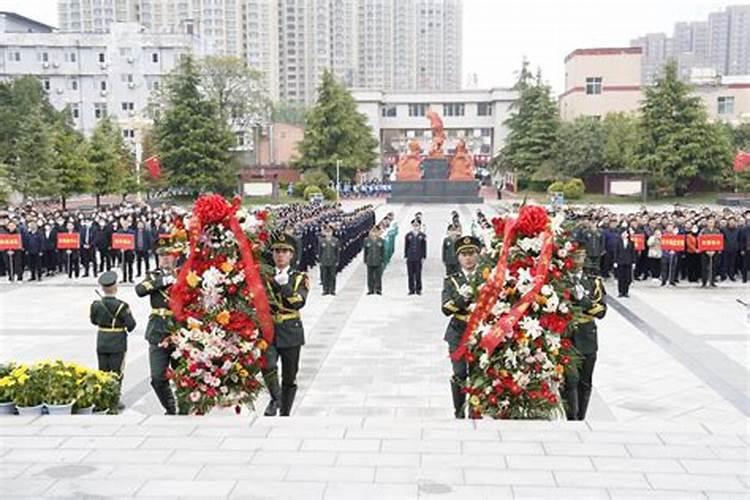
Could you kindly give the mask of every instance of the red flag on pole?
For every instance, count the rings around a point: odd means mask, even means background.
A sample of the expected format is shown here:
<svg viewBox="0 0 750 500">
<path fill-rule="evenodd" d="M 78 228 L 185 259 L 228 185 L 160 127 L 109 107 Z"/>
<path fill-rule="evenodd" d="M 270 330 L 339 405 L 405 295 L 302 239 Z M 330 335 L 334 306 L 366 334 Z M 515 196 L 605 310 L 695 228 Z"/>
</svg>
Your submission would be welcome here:
<svg viewBox="0 0 750 500">
<path fill-rule="evenodd" d="M 742 172 L 746 170 L 750 165 L 750 153 L 740 150 L 737 154 L 734 161 L 734 172 Z"/>
<path fill-rule="evenodd" d="M 158 156 L 152 156 L 143 161 L 148 171 L 150 176 L 154 179 L 158 179 L 161 175 L 161 164 Z"/>
</svg>

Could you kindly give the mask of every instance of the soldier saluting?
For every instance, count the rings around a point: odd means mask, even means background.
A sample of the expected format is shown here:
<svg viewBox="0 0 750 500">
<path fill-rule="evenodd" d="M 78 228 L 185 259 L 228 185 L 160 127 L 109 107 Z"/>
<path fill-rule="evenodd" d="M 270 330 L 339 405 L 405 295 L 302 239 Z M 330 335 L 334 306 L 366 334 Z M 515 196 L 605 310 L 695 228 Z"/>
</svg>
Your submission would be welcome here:
<svg viewBox="0 0 750 500">
<path fill-rule="evenodd" d="M 271 399 L 264 412 L 264 416 L 276 416 L 279 411 L 281 416 L 289 416 L 297 390 L 296 377 L 298 371 L 301 348 L 304 344 L 304 331 L 300 311 L 304 307 L 309 290 L 309 281 L 307 275 L 292 268 L 291 263 L 298 246 L 295 237 L 282 233 L 272 241 L 271 248 L 274 266 L 274 275 L 264 277 L 274 324 L 274 340 L 265 353 L 265 367 L 262 371 L 264 380 L 270 393 Z M 281 361 L 281 387 L 279 386 L 278 365 L 279 357 Z"/>
<path fill-rule="evenodd" d="M 460 271 L 447 276 L 444 281 L 442 296 L 442 311 L 444 315 L 451 317 L 445 332 L 444 339 L 448 344 L 451 356 L 459 347 L 460 341 L 466 328 L 468 318 L 470 313 L 469 306 L 474 300 L 476 289 L 481 283 L 484 278 L 478 264 L 481 241 L 476 236 L 464 236 L 455 240 L 454 251 L 458 258 Z M 465 395 L 463 389 L 468 373 L 468 367 L 465 360 L 451 360 L 453 374 L 451 378 L 451 391 L 454 408 L 454 416 L 459 419 L 465 418 Z"/>
<path fill-rule="evenodd" d="M 169 307 L 169 290 L 176 280 L 175 272 L 176 262 L 176 253 L 180 250 L 172 246 L 170 239 L 162 238 L 158 241 L 156 251 L 159 257 L 159 269 L 147 272 L 145 280 L 135 286 L 135 292 L 140 297 L 149 297 L 152 309 L 144 338 L 149 342 L 149 358 L 151 385 L 167 415 L 173 415 L 177 413 L 177 407 L 172 389 L 166 375 L 166 371 L 172 361 L 171 354 L 175 347 L 163 345 L 163 341 L 170 335 L 173 321 L 173 314 Z"/>
<path fill-rule="evenodd" d="M 100 300 L 94 301 L 90 308 L 90 322 L 98 327 L 97 340 L 97 347 L 98 369 L 102 371 L 114 372 L 119 375 L 121 384 L 127 348 L 127 333 L 135 329 L 136 323 L 132 315 L 128 304 L 116 297 L 117 289 L 117 274 L 108 270 L 99 277 L 98 282 L 102 289 L 103 295 Z M 119 409 L 123 407 L 120 402 Z"/>
</svg>

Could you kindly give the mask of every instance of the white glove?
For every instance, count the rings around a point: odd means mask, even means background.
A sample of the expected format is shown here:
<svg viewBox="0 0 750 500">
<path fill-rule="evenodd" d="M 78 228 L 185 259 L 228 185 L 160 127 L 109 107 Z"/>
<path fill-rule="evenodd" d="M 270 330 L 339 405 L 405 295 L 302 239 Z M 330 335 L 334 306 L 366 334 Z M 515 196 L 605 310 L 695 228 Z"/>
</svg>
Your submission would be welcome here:
<svg viewBox="0 0 750 500">
<path fill-rule="evenodd" d="M 283 286 L 289 283 L 289 277 L 287 273 L 280 273 L 276 275 L 275 275 L 274 279 L 278 285 Z"/>
<path fill-rule="evenodd" d="M 585 294 L 585 290 L 581 284 L 576 284 L 575 287 L 575 292 L 576 298 L 577 300 L 581 300 Z"/>
<path fill-rule="evenodd" d="M 463 284 L 459 289 L 458 292 L 460 295 L 467 299 L 471 297 L 473 293 L 472 287 L 467 284 Z"/>
<path fill-rule="evenodd" d="M 162 280 L 163 284 L 167 286 L 174 284 L 176 282 L 176 278 L 172 275 L 171 274 L 163 277 Z"/>
</svg>

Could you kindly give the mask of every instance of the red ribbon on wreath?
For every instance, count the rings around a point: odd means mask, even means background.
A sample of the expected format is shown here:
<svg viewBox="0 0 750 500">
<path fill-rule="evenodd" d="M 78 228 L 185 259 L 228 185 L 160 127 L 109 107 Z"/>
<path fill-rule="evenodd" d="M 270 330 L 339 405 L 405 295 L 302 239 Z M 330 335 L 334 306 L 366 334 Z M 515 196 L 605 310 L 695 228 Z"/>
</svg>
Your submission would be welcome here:
<svg viewBox="0 0 750 500">
<path fill-rule="evenodd" d="M 187 259 L 180 271 L 170 293 L 170 307 L 176 320 L 181 322 L 185 320 L 187 316 L 185 309 L 185 299 L 187 287 L 187 276 L 193 267 L 194 260 L 200 250 L 198 244 L 203 227 L 207 223 L 226 222 L 234 235 L 238 245 L 241 260 L 245 274 L 245 282 L 250 292 L 251 301 L 256 312 L 263 339 L 269 344 L 273 341 L 274 334 L 273 321 L 268 300 L 260 273 L 260 267 L 253 257 L 251 245 L 241 228 L 235 212 L 240 208 L 241 200 L 236 196 L 230 205 L 221 195 L 203 195 L 196 202 L 195 209 L 190 221 L 189 235 L 190 251 Z"/>
<path fill-rule="evenodd" d="M 504 283 L 508 264 L 509 253 L 519 231 L 529 234 L 527 228 L 530 219 L 526 215 L 538 216 L 537 212 L 539 207 L 522 207 L 518 219 L 510 218 L 505 221 L 503 228 L 503 240 L 502 249 L 495 268 L 488 281 L 482 289 L 475 308 L 469 318 L 458 348 L 451 355 L 451 359 L 456 361 L 466 357 L 468 353 L 468 341 L 479 324 L 486 319 L 499 298 L 500 291 Z M 511 333 L 514 327 L 525 313 L 529 306 L 546 282 L 554 245 L 554 239 L 551 231 L 546 223 L 542 232 L 544 239 L 535 272 L 534 286 L 511 307 L 510 311 L 497 320 L 490 331 L 481 338 L 480 345 L 488 354 L 492 354 L 505 337 Z M 541 220 L 532 220 L 537 225 Z M 524 209 L 535 212 L 524 213 Z"/>
</svg>

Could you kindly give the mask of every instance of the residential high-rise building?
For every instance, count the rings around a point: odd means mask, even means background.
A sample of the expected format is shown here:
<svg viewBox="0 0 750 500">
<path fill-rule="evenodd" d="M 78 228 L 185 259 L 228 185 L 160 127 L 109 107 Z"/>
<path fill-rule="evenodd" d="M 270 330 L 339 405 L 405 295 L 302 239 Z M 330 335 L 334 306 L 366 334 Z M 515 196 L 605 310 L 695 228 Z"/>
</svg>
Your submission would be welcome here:
<svg viewBox="0 0 750 500">
<path fill-rule="evenodd" d="M 60 30 L 66 32 L 106 32 L 112 22 L 138 22 L 151 32 L 195 34 L 203 40 L 210 54 L 235 55 L 263 73 L 272 98 L 305 103 L 313 102 L 322 71 L 331 70 L 337 79 L 348 87 L 411 90 L 455 90 L 461 87 L 462 65 L 462 0 L 58 0 Z"/>
<path fill-rule="evenodd" d="M 654 79 L 668 59 L 672 57 L 676 59 L 680 77 L 688 81 L 695 73 L 705 75 L 711 71 L 717 77 L 724 75 L 739 75 L 750 74 L 750 5 L 728 6 L 724 11 L 710 13 L 706 21 L 676 23 L 672 38 L 663 33 L 648 34 L 631 41 L 631 46 L 641 47 L 643 51 L 643 83 L 653 83 Z"/>
</svg>

